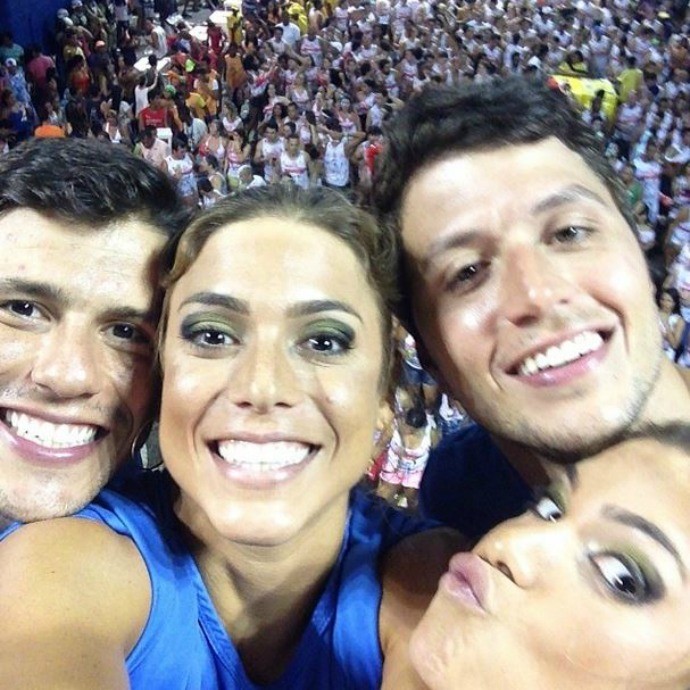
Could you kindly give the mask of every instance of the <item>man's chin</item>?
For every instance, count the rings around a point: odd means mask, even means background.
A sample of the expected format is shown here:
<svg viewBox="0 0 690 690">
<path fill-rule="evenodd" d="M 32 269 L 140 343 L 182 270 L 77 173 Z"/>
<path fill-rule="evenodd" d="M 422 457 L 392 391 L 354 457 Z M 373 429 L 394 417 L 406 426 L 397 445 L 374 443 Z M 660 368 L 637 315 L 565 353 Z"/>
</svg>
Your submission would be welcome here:
<svg viewBox="0 0 690 690">
<path fill-rule="evenodd" d="M 5 525 L 14 522 L 29 523 L 69 516 L 75 514 L 91 502 L 107 482 L 109 475 L 103 472 L 79 477 L 42 478 L 42 482 L 38 483 L 39 477 L 35 477 L 33 482 L 24 482 L 22 486 L 9 491 L 0 484 L 0 519 Z M 30 494 L 31 500 L 26 500 Z M 33 485 L 34 491 L 29 490 Z"/>
<path fill-rule="evenodd" d="M 568 465 L 593 456 L 624 439 L 637 418 L 636 414 L 621 415 L 607 424 L 596 425 L 593 420 L 582 420 L 579 424 L 572 418 L 564 421 L 563 425 L 554 424 L 554 420 L 550 419 L 550 429 L 535 424 L 529 425 L 524 422 L 509 429 L 501 428 L 497 425 L 487 424 L 486 427 L 496 439 L 506 455 L 520 457 L 536 457 L 560 465 Z M 566 424 L 573 428 L 565 429 Z"/>
</svg>

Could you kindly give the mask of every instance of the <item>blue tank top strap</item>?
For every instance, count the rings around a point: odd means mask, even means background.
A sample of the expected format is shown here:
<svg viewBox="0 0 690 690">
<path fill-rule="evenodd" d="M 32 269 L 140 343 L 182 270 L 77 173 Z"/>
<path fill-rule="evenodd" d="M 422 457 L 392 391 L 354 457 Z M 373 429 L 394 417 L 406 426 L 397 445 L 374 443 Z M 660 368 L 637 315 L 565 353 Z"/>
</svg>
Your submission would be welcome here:
<svg viewBox="0 0 690 690">
<path fill-rule="evenodd" d="M 439 526 L 435 521 L 422 521 L 410 517 L 387 505 L 380 499 L 357 489 L 352 494 L 349 528 L 346 538 L 346 555 L 342 562 L 339 573 L 340 581 L 334 637 L 334 645 L 344 666 L 348 668 L 352 685 L 342 686 L 359 690 L 363 688 L 381 688 L 383 657 L 381 652 L 378 621 L 382 592 L 379 574 L 380 556 L 406 536 Z"/>
<path fill-rule="evenodd" d="M 179 621 L 194 620 L 198 602 L 192 573 L 193 561 L 178 536 L 168 530 L 161 530 L 154 514 L 149 507 L 110 490 L 103 490 L 94 502 L 79 512 L 77 516 L 102 522 L 118 533 L 130 537 L 137 546 L 148 570 L 152 589 L 152 597 L 150 614 L 140 637 L 126 661 L 131 688 L 155 687 L 150 685 L 152 659 L 156 659 L 155 688 L 187 688 L 183 676 L 197 677 L 198 666 L 203 660 L 203 654 L 197 657 L 194 652 L 199 650 L 194 626 L 174 625 Z M 180 664 L 176 654 L 164 654 L 165 650 L 189 650 L 189 656 L 185 664 Z"/>
</svg>

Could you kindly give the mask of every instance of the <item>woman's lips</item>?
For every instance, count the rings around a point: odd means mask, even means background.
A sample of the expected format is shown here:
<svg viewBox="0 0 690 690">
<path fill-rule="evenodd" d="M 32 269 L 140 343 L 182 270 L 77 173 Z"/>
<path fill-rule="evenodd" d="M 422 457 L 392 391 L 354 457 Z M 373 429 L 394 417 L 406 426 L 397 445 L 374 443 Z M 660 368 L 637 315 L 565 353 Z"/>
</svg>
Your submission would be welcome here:
<svg viewBox="0 0 690 690">
<path fill-rule="evenodd" d="M 454 599 L 458 601 L 464 606 L 479 612 L 486 613 L 489 589 L 490 588 L 489 565 L 476 555 L 468 552 L 456 554 L 450 561 L 448 572 L 441 577 L 441 587 Z"/>
</svg>

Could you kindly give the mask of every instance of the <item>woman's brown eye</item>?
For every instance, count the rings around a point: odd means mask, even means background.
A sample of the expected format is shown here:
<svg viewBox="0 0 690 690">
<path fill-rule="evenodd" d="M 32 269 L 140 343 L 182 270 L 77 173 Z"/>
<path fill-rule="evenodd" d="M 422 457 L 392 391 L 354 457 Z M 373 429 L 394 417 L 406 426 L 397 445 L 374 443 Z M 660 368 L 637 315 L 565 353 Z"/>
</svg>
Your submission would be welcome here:
<svg viewBox="0 0 690 690">
<path fill-rule="evenodd" d="M 659 587 L 654 586 L 653 582 L 645 573 L 640 565 L 632 558 L 627 555 L 607 552 L 590 555 L 590 560 L 599 573 L 609 591 L 617 598 L 630 604 L 643 604 L 658 598 L 662 593 Z"/>
</svg>

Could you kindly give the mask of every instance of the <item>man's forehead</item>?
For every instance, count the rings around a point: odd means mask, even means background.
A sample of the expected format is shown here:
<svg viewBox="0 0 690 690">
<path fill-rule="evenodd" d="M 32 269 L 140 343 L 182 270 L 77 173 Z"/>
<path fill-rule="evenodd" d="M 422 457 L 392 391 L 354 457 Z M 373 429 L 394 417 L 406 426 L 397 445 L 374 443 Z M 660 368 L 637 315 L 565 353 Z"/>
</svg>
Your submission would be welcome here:
<svg viewBox="0 0 690 690">
<path fill-rule="evenodd" d="M 604 183 L 585 160 L 553 136 L 538 142 L 443 153 L 427 162 L 409 178 L 402 195 L 398 220 L 406 247 L 418 234 L 413 226 L 421 222 L 425 229 L 426 241 L 431 240 L 431 234 L 440 234 L 454 216 L 474 223 L 490 214 L 494 217 L 535 216 L 553 207 L 557 200 L 562 207 L 566 202 L 584 200 L 608 207 L 615 205 Z M 512 176 L 501 183 L 500 173 L 507 168 L 511 170 Z M 437 207 L 440 213 L 429 216 L 427 212 L 429 207 Z"/>
<path fill-rule="evenodd" d="M 96 290 L 100 282 L 117 281 L 131 284 L 131 289 L 136 291 L 157 281 L 158 260 L 166 240 L 165 235 L 150 224 L 135 218 L 123 219 L 100 226 L 71 223 L 26 209 L 16 209 L 0 216 L 0 277 L 14 275 L 21 277 L 32 276 L 62 284 L 65 291 L 72 285 L 84 285 L 91 282 Z"/>
<path fill-rule="evenodd" d="M 545 165 L 532 165 L 533 161 L 543 159 L 553 168 L 561 168 L 567 176 L 574 166 L 580 176 L 583 172 L 588 176 L 598 180 L 596 173 L 580 154 L 570 149 L 553 135 L 534 142 L 520 142 L 513 144 L 501 144 L 496 146 L 480 145 L 462 149 L 446 148 L 427 160 L 408 177 L 402 194 L 400 203 L 401 221 L 412 189 L 416 189 L 427 180 L 429 175 L 433 174 L 457 171 L 458 166 L 467 166 L 474 173 L 484 168 L 488 170 L 496 166 L 502 166 L 504 160 L 510 159 L 514 164 L 523 165 L 525 173 L 535 180 L 535 186 L 540 177 L 547 175 Z M 453 174 L 448 176 L 442 190 L 451 189 L 463 190 L 454 183 Z M 503 178 L 505 183 L 498 179 L 495 188 L 497 194 L 504 188 L 510 188 L 510 178 Z M 470 187 L 463 189 L 470 196 L 474 190 Z"/>
</svg>

